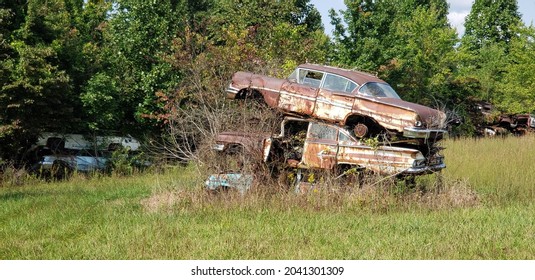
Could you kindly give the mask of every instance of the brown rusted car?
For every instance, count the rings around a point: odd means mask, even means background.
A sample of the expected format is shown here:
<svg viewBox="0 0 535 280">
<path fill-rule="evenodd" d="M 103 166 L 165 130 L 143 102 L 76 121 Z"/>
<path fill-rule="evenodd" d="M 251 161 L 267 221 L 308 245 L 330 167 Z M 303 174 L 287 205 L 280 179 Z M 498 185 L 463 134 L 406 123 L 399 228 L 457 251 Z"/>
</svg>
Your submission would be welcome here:
<svg viewBox="0 0 535 280">
<path fill-rule="evenodd" d="M 286 116 L 281 123 L 280 132 L 273 135 L 266 133 L 222 132 L 216 138 L 215 150 L 230 154 L 243 153 L 245 159 L 251 160 L 251 158 L 261 162 L 272 163 L 281 168 L 338 170 L 347 170 L 351 168 L 358 170 L 366 170 L 385 175 L 420 175 L 439 171 L 445 168 L 444 158 L 439 153 L 439 149 L 435 147 L 424 150 L 420 150 L 415 147 L 399 147 L 377 142 L 372 145 L 365 140 L 357 138 L 353 131 L 335 124 L 327 123 L 313 119 L 307 119 Z M 241 171 L 243 165 L 236 165 L 233 170 L 224 170 L 237 172 Z"/>
<path fill-rule="evenodd" d="M 227 97 L 233 99 L 262 98 L 268 106 L 279 109 L 283 112 L 312 117 L 350 127 L 358 138 L 370 137 L 378 135 L 388 135 L 390 139 L 416 139 L 422 141 L 429 139 L 440 140 L 446 131 L 446 116 L 443 112 L 421 105 L 402 100 L 389 84 L 373 75 L 363 72 L 312 64 L 302 64 L 286 79 L 281 79 L 245 72 L 238 72 L 233 75 L 232 80 L 227 90 Z"/>
<path fill-rule="evenodd" d="M 471 107 L 472 110 L 469 113 L 472 123 L 475 123 L 476 129 L 479 136 L 490 136 L 511 134 L 516 135 L 523 135 L 535 131 L 535 115 L 531 114 L 509 114 L 498 111 L 491 103 L 483 101 L 477 101 L 469 100 L 468 102 L 473 103 Z"/>
</svg>

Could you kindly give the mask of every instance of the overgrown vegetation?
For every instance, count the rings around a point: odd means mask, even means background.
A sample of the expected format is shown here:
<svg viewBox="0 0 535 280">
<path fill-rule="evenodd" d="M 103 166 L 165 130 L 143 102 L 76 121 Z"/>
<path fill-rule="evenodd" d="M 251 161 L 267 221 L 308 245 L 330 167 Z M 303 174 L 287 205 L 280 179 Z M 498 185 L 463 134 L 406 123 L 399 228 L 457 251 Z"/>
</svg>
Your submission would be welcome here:
<svg viewBox="0 0 535 280">
<path fill-rule="evenodd" d="M 376 72 L 393 85 L 404 99 L 450 110 L 467 116 L 466 100 L 472 97 L 495 103 L 499 109 L 512 113 L 533 112 L 533 94 L 530 90 L 535 74 L 533 57 L 534 29 L 523 25 L 519 18 L 516 1 L 500 1 L 476 0 L 467 22 L 467 32 L 460 40 L 447 21 L 447 2 L 443 0 L 416 1 L 412 0 L 348 1 L 348 8 L 338 16 L 333 10 L 330 17 L 336 28 L 331 40 L 323 31 L 319 14 L 309 0 L 275 1 L 206 0 L 200 1 L 170 0 L 147 3 L 135 0 L 55 0 L 45 1 L 32 0 L 28 1 L 5 1 L 0 4 L 0 163 L 23 166 L 22 155 L 42 131 L 96 134 L 131 134 L 139 138 L 154 138 L 161 142 L 177 140 L 175 150 L 190 150 L 204 140 L 192 130 L 177 138 L 174 132 L 188 126 L 183 119 L 196 120 L 203 131 L 214 128 L 207 118 L 224 116 L 219 111 L 230 106 L 223 99 L 223 91 L 233 71 L 246 70 L 283 77 L 298 64 L 306 62 L 354 67 Z M 468 120 L 462 128 L 464 134 L 472 131 Z M 166 156 L 183 157 L 183 153 L 170 153 Z"/>
<path fill-rule="evenodd" d="M 306 0 L 253 2 L 211 0 L 205 1 L 182 1 L 170 0 L 147 3 L 133 0 L 99 1 L 55 0 L 44 3 L 40 1 L 10 1 L 0 6 L 2 73 L 0 103 L 3 112 L 0 121 L 0 159 L 20 164 L 20 156 L 35 140 L 38 133 L 44 131 L 99 134 L 119 133 L 158 138 L 166 126 L 168 118 L 178 112 L 195 113 L 198 106 L 219 108 L 222 90 L 233 71 L 240 69 L 279 69 L 286 64 L 290 67 L 301 61 L 324 61 L 329 38 L 323 33 L 319 13 Z M 204 116 L 196 114 L 201 122 Z"/>
<path fill-rule="evenodd" d="M 307 173 L 307 194 L 296 194 L 283 183 L 291 175 L 283 173 L 270 177 L 271 167 L 253 162 L 245 153 L 240 160 L 257 178 L 252 190 L 243 195 L 237 192 L 207 193 L 202 187 L 208 173 L 218 171 L 218 160 L 210 149 L 214 135 L 223 130 L 237 128 L 252 133 L 276 131 L 277 114 L 255 104 L 225 101 L 223 92 L 233 71 L 245 70 L 282 77 L 304 61 L 373 70 L 397 89 L 402 98 L 448 109 L 467 116 L 466 100 L 483 99 L 495 103 L 499 109 L 513 113 L 534 112 L 533 102 L 535 29 L 521 24 L 515 1 L 475 1 L 465 36 L 459 40 L 447 21 L 446 0 L 416 1 L 412 0 L 352 1 L 341 15 L 330 13 L 336 28 L 332 41 L 324 34 L 318 12 L 308 1 L 167 0 L 148 3 L 134 0 L 97 1 L 67 0 L 1 2 L 0 16 L 0 258 L 5 259 L 335 259 L 531 259 L 535 253 L 533 223 L 534 202 L 533 137 L 447 141 L 445 154 L 448 167 L 443 174 L 419 178 L 413 188 L 403 182 L 370 176 L 359 189 L 320 173 Z M 23 168 L 22 156 L 41 131 L 100 134 L 121 133 L 155 138 L 154 151 L 164 159 L 191 161 L 187 166 L 168 168 L 160 164 L 144 174 L 132 167 L 144 161 L 117 151 L 111 158 L 114 169 L 110 176 L 74 174 L 65 182 L 45 181 L 28 174 Z M 463 132 L 474 131 L 467 121 Z"/>
<path fill-rule="evenodd" d="M 428 191 L 400 189 L 386 180 L 378 184 L 374 178 L 370 183 L 376 185 L 340 192 L 324 188 L 298 195 L 292 192 L 273 192 L 260 187 L 244 195 L 234 192 L 213 194 L 202 190 L 203 180 L 195 166 L 175 167 L 133 176 L 90 177 L 76 176 L 67 181 L 52 183 L 33 181 L 16 185 L 3 183 L 0 189 L 0 257 L 4 259 L 531 259 L 535 252 L 533 224 L 535 219 L 531 213 L 535 210 L 532 165 L 534 154 L 529 152 L 535 137 L 445 141 L 447 166 L 443 175 L 444 185 L 440 191 L 434 187 L 434 176 L 420 179 L 417 183 Z"/>
</svg>

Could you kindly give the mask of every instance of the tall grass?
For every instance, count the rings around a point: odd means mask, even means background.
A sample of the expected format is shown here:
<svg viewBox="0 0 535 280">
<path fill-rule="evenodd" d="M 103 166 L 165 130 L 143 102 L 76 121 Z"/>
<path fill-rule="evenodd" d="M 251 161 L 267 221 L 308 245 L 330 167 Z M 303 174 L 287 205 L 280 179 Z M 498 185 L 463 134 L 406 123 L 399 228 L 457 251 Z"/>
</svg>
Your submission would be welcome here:
<svg viewBox="0 0 535 280">
<path fill-rule="evenodd" d="M 433 176 L 419 180 L 418 184 L 431 188 L 426 191 L 417 189 L 401 190 L 395 185 L 381 184 L 343 192 L 335 192 L 325 188 L 299 195 L 292 192 L 277 192 L 260 188 L 242 195 L 238 192 L 208 193 L 202 189 L 203 180 L 194 166 L 179 167 L 133 176 L 90 177 L 76 176 L 67 181 L 51 183 L 36 181 L 21 186 L 9 185 L 0 188 L 0 259 L 532 259 L 535 255 L 535 223 L 532 185 L 529 146 L 535 138 L 519 138 L 447 141 L 445 153 L 448 167 L 444 174 L 444 186 L 439 190 L 431 187 L 435 180 Z"/>
<path fill-rule="evenodd" d="M 513 137 L 482 139 L 467 139 L 455 141 L 447 141 L 445 153 L 447 169 L 444 173 L 450 178 L 462 178 L 468 181 L 480 195 L 485 195 L 485 202 L 499 204 L 521 202 L 529 203 L 535 200 L 535 136 L 530 135 L 525 137 Z"/>
</svg>

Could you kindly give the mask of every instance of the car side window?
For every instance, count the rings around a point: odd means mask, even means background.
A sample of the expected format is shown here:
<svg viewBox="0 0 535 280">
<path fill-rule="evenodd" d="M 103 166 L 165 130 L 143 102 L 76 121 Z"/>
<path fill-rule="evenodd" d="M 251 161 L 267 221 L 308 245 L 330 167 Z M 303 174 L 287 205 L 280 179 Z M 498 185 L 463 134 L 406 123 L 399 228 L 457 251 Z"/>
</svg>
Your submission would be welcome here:
<svg viewBox="0 0 535 280">
<path fill-rule="evenodd" d="M 348 136 L 340 131 L 339 136 L 339 141 L 345 143 L 349 142 L 353 142 L 353 140 Z"/>
<path fill-rule="evenodd" d="M 323 124 L 317 123 L 311 123 L 309 129 L 308 138 L 317 139 L 332 140 L 337 141 L 338 131 L 336 128 L 328 126 Z"/>
<path fill-rule="evenodd" d="M 300 69 L 299 72 L 299 78 L 298 82 L 299 84 L 308 85 L 314 87 L 319 87 L 321 83 L 321 81 L 323 77 L 323 73 L 321 72 L 314 71 L 305 69 Z"/>
<path fill-rule="evenodd" d="M 331 74 L 326 74 L 325 81 L 322 87 L 323 88 L 328 90 L 340 92 L 351 93 L 357 86 L 355 83 L 343 77 Z"/>
</svg>

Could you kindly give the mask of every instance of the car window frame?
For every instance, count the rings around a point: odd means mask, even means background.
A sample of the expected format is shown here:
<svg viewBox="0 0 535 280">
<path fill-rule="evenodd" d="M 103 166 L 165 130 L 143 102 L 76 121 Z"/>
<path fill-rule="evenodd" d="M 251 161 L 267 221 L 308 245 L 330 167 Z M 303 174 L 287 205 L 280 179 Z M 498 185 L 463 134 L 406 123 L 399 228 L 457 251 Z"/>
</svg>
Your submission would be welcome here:
<svg viewBox="0 0 535 280">
<path fill-rule="evenodd" d="M 360 87 L 360 85 L 352 80 L 344 76 L 333 73 L 328 72 L 324 72 L 323 80 L 321 84 L 320 89 L 331 91 L 331 92 L 343 95 L 349 95 L 354 96 Z M 330 89 L 324 87 L 325 83 L 326 80 L 328 75 L 330 75 L 341 78 L 355 85 L 355 86 L 352 91 L 349 92 L 345 91 L 338 91 Z"/>
<path fill-rule="evenodd" d="M 330 142 L 334 142 L 338 143 L 339 136 L 340 130 L 338 127 L 332 126 L 328 124 L 317 122 L 309 122 L 309 128 L 308 126 L 306 137 L 307 139 L 319 142 L 325 141 Z M 312 127 L 317 125 L 318 126 L 326 127 L 335 131 L 334 135 L 334 139 L 328 138 L 326 138 L 312 137 Z"/>
<path fill-rule="evenodd" d="M 291 81 L 301 85 L 313 87 L 322 90 L 326 90 L 334 93 L 340 95 L 352 96 L 356 96 L 359 94 L 359 90 L 362 85 L 344 76 L 337 74 L 325 71 L 299 67 L 287 78 Z M 351 92 L 341 91 L 336 91 L 329 89 L 324 88 L 324 85 L 327 75 L 331 75 L 339 77 L 345 79 L 351 83 L 355 84 L 355 88 Z M 322 78 L 318 87 L 312 85 L 303 83 L 304 78 L 301 80 L 301 70 L 316 72 L 322 74 Z"/>
<path fill-rule="evenodd" d="M 305 68 L 297 68 L 297 78 L 296 83 L 305 86 L 309 86 L 311 87 L 320 89 L 323 84 L 326 74 L 326 72 L 324 71 L 317 70 Z M 302 70 L 312 72 L 320 73 L 322 76 L 318 85 L 314 85 L 306 83 L 304 83 L 304 78 L 305 80 L 306 76 L 302 78 L 301 76 L 301 72 Z M 291 76 L 290 74 L 290 78 L 293 74 L 293 72 Z M 313 79 L 316 80 L 318 79 Z"/>
</svg>

